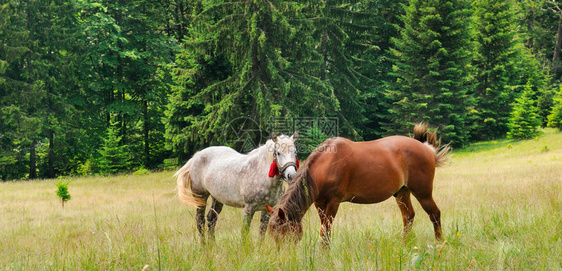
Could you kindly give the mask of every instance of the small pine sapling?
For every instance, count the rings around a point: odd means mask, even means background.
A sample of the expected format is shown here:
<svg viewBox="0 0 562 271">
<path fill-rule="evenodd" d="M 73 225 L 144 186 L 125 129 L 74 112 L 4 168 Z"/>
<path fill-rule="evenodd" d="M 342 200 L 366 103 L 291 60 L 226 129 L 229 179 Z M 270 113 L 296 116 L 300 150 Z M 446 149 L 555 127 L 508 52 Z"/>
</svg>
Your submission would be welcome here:
<svg viewBox="0 0 562 271">
<path fill-rule="evenodd" d="M 71 196 L 68 191 L 68 185 L 70 182 L 71 181 L 66 181 L 66 182 L 61 179 L 59 181 L 54 184 L 57 186 L 57 195 L 61 200 L 62 206 L 64 209 L 64 204 L 65 202 L 70 200 L 71 198 Z"/>
</svg>

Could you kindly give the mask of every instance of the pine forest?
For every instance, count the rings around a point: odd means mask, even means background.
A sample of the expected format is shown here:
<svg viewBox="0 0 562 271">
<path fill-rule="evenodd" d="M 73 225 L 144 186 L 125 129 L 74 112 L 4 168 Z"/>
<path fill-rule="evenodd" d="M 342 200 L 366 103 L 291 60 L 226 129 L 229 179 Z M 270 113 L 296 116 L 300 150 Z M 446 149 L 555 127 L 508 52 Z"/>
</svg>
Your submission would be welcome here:
<svg viewBox="0 0 562 271">
<path fill-rule="evenodd" d="M 372 140 L 391 135 L 409 135 L 416 123 L 425 122 L 438 131 L 444 142 L 460 149 L 474 142 L 508 137 L 517 140 L 537 137 L 546 126 L 562 129 L 562 3 L 555 0 L 319 0 L 303 1 L 262 0 L 113 0 L 0 0 L 0 177 L 1 181 L 100 174 L 114 174 L 170 168 L 183 164 L 197 151 L 212 145 L 228 145 L 242 152 L 254 144 L 264 144 L 271 132 L 290 134 L 299 129 L 299 159 L 304 160 L 310 151 L 329 136 L 343 136 L 357 141 Z"/>
</svg>

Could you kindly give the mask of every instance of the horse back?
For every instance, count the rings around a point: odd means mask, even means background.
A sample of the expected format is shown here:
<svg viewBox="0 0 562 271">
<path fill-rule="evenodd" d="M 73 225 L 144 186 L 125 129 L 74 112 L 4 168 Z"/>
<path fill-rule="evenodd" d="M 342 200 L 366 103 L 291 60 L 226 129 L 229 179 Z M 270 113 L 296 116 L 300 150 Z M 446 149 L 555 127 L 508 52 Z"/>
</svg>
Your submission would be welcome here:
<svg viewBox="0 0 562 271">
<path fill-rule="evenodd" d="M 240 170 L 236 169 L 240 165 L 244 155 L 239 153 L 233 149 L 225 146 L 213 146 L 204 149 L 196 153 L 191 159 L 191 167 L 190 171 L 193 179 L 192 186 L 193 191 L 206 194 L 215 190 L 224 191 L 234 191 L 238 190 L 238 180 L 232 181 L 232 173 Z M 235 197 L 237 201 L 240 197 Z"/>
</svg>

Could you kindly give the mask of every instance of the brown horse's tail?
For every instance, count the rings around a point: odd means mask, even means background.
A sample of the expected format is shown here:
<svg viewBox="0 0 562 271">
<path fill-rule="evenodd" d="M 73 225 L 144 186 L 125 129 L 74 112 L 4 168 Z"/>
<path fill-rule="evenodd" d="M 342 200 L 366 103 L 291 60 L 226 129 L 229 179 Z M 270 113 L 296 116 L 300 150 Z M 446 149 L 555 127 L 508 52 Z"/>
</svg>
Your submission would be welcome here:
<svg viewBox="0 0 562 271">
<path fill-rule="evenodd" d="M 437 137 L 437 129 L 433 131 L 429 131 L 427 123 L 422 122 L 415 125 L 414 130 L 414 139 L 426 144 L 433 152 L 435 157 L 436 167 L 444 165 L 448 159 L 448 152 L 451 148 L 449 144 L 441 146 L 441 139 Z"/>
<path fill-rule="evenodd" d="M 206 202 L 200 197 L 194 193 L 191 189 L 192 179 L 190 173 L 190 167 L 192 163 L 192 158 L 187 163 L 174 174 L 174 177 L 177 177 L 177 181 L 178 195 L 180 200 L 185 204 L 196 208 L 205 206 Z"/>
</svg>

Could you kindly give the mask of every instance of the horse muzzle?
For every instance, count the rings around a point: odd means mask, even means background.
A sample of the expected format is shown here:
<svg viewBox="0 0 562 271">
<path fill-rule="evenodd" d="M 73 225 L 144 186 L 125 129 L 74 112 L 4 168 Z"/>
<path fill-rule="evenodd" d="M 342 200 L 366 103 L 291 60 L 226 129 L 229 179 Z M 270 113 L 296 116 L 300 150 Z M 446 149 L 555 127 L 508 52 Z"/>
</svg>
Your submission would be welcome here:
<svg viewBox="0 0 562 271">
<path fill-rule="evenodd" d="M 282 176 L 284 176 L 288 184 L 290 184 L 295 176 L 296 176 L 297 167 L 297 163 L 293 162 L 287 162 L 279 169 L 279 173 L 280 172 Z"/>
<path fill-rule="evenodd" d="M 293 180 L 296 175 L 296 166 L 292 167 L 288 167 L 284 172 L 284 176 L 288 184 L 291 184 Z"/>
</svg>

